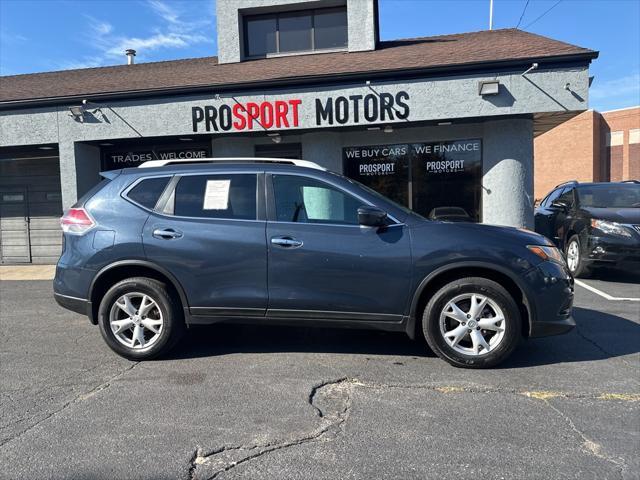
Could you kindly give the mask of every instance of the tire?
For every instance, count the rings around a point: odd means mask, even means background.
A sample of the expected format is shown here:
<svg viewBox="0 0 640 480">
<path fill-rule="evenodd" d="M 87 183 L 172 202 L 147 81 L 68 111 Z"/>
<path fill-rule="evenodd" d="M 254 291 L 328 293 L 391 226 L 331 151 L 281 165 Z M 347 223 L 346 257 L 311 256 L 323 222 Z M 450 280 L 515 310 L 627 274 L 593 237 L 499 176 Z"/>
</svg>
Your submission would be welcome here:
<svg viewBox="0 0 640 480">
<path fill-rule="evenodd" d="M 423 334 L 430 348 L 441 358 L 456 367 L 473 368 L 489 368 L 497 365 L 510 356 L 520 341 L 522 332 L 520 312 L 514 300 L 504 287 L 494 281 L 479 277 L 469 277 L 453 281 L 439 289 L 430 300 L 424 309 L 422 321 Z M 488 348 L 487 350 L 478 339 L 478 335 L 481 335 Z M 476 311 L 471 310 L 471 302 L 476 302 Z M 461 310 L 457 312 L 451 306 L 452 302 Z M 469 318 L 468 313 L 475 313 L 476 318 Z M 479 308 L 483 299 L 487 299 L 485 305 Z M 451 333 L 458 327 L 459 335 Z M 478 317 L 482 323 L 476 325 Z M 460 321 L 454 319 L 451 315 L 458 317 Z M 476 349 L 475 344 L 481 345 Z"/>
<path fill-rule="evenodd" d="M 567 267 L 574 277 L 586 277 L 589 275 L 590 271 L 586 263 L 583 259 L 580 240 L 578 235 L 573 235 L 566 244 L 565 257 L 567 261 Z M 578 255 L 574 263 L 569 257 L 571 251 L 573 255 Z"/>
<path fill-rule="evenodd" d="M 101 333 L 108 346 L 116 353 L 128 359 L 137 361 L 152 359 L 169 351 L 180 340 L 185 328 L 184 320 L 179 301 L 172 296 L 162 282 L 144 277 L 136 277 L 123 280 L 112 286 L 106 293 L 100 303 L 98 313 L 98 322 Z"/>
</svg>

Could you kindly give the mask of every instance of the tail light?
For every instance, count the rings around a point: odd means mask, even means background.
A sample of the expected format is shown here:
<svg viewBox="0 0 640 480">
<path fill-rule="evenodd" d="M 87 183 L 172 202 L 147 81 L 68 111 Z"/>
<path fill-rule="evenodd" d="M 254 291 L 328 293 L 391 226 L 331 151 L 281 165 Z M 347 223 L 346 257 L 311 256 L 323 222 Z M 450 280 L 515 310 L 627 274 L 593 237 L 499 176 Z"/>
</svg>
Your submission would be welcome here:
<svg viewBox="0 0 640 480">
<path fill-rule="evenodd" d="M 95 222 L 84 208 L 71 208 L 61 217 L 60 222 L 62 228 L 65 233 L 80 235 L 84 234 L 96 225 Z"/>
</svg>

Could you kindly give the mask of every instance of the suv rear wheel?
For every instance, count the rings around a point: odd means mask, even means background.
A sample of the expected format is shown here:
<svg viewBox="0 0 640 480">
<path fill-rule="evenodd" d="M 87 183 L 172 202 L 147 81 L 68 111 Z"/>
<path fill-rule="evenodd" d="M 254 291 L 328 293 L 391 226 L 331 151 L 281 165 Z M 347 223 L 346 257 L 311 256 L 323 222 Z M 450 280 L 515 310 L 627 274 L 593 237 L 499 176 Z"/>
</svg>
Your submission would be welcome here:
<svg viewBox="0 0 640 480">
<path fill-rule="evenodd" d="M 167 352 L 177 343 L 184 330 L 184 324 L 178 303 L 171 295 L 164 284 L 154 279 L 143 277 L 135 277 L 120 281 L 110 288 L 104 296 L 99 307 L 98 318 L 101 334 L 110 348 L 120 355 L 131 360 L 143 360 L 150 359 Z"/>
<path fill-rule="evenodd" d="M 453 281 L 439 289 L 428 303 L 424 311 L 422 323 L 423 332 L 429 346 L 438 356 L 454 366 L 472 368 L 485 368 L 495 366 L 507 358 L 516 347 L 521 337 L 521 320 L 519 311 L 515 302 L 509 293 L 499 284 L 489 279 L 478 277 L 470 277 Z"/>
</svg>

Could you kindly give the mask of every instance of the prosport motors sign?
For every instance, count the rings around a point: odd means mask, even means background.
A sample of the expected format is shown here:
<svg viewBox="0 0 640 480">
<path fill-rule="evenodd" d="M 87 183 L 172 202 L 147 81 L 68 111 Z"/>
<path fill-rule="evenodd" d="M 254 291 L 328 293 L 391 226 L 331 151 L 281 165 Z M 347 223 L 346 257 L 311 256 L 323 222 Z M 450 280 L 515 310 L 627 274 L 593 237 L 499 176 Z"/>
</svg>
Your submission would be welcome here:
<svg viewBox="0 0 640 480">
<path fill-rule="evenodd" d="M 191 107 L 192 130 L 196 133 L 209 132 L 250 131 L 261 130 L 322 127 L 340 125 L 352 125 L 398 121 L 410 119 L 410 95 L 405 91 L 399 91 L 394 94 L 388 92 L 331 96 L 316 98 L 303 97 L 299 98 L 268 100 L 258 102 L 250 101 L 240 101 L 235 99 L 230 103 L 225 100 L 213 104 Z"/>
</svg>

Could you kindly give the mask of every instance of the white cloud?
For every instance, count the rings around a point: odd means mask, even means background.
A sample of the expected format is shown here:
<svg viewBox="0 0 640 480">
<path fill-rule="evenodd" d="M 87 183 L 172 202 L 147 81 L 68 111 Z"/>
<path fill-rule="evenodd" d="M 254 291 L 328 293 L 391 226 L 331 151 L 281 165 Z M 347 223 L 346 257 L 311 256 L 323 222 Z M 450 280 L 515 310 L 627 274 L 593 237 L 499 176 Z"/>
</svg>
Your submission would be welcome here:
<svg viewBox="0 0 640 480">
<path fill-rule="evenodd" d="M 0 42 L 5 45 L 13 45 L 25 43 L 29 40 L 26 36 L 19 34 L 9 33 L 5 31 L 0 31 Z"/>
<path fill-rule="evenodd" d="M 145 36 L 138 35 L 132 36 L 119 33 L 114 25 L 86 14 L 85 17 L 88 21 L 88 30 L 86 38 L 96 52 L 94 56 L 85 56 L 79 61 L 62 63 L 59 67 L 64 69 L 79 68 L 86 68 L 114 64 L 114 59 L 120 59 L 124 63 L 126 49 L 135 49 L 139 60 L 153 60 L 152 53 L 169 49 L 184 49 L 197 44 L 208 42 L 214 43 L 214 22 L 213 9 L 204 18 L 201 10 L 182 9 L 180 3 L 171 5 L 161 0 L 146 0 L 145 5 L 158 17 L 159 23 L 152 26 L 150 34 Z"/>
<path fill-rule="evenodd" d="M 594 84 L 590 90 L 590 98 L 593 100 L 599 100 L 611 98 L 611 97 L 634 96 L 637 104 L 640 97 L 640 72 L 636 72 L 619 78 L 598 82 L 597 76 L 594 80 Z"/>
<path fill-rule="evenodd" d="M 155 12 L 157 14 L 170 23 L 180 23 L 180 16 L 175 10 L 165 3 L 159 0 L 148 0 L 148 4 Z"/>
<path fill-rule="evenodd" d="M 117 44 L 105 52 L 106 55 L 112 57 L 121 57 L 126 49 L 134 49 L 139 52 L 150 52 L 165 48 L 184 48 L 199 42 L 206 41 L 206 37 L 199 35 L 182 35 L 173 33 L 165 34 L 160 33 L 146 38 L 128 37 L 120 38 Z"/>
</svg>

